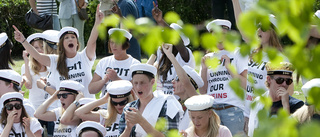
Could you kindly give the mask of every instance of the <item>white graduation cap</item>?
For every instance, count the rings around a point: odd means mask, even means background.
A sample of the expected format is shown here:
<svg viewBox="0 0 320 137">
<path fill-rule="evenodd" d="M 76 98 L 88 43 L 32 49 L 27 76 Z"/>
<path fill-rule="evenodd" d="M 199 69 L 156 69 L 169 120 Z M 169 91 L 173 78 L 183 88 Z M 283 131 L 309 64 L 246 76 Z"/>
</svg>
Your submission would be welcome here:
<svg viewBox="0 0 320 137">
<path fill-rule="evenodd" d="M 0 49 L 4 46 L 8 38 L 7 34 L 5 33 L 1 33 L 0 36 Z"/>
<path fill-rule="evenodd" d="M 106 87 L 109 94 L 111 98 L 122 98 L 130 95 L 131 93 L 132 87 L 133 87 L 131 82 L 127 80 L 115 80 L 117 81 L 113 81 L 108 84 L 107 87 Z"/>
<path fill-rule="evenodd" d="M 155 76 L 157 73 L 157 68 L 149 64 L 144 64 L 140 63 L 142 64 L 135 64 L 130 67 L 130 69 L 131 73 L 130 73 L 132 77 L 136 74 L 144 74 L 148 75 L 152 77 L 156 77 Z"/>
<path fill-rule="evenodd" d="M 201 88 L 204 84 L 204 83 L 201 77 L 194 69 L 187 65 L 184 65 L 183 68 L 188 75 L 191 79 L 190 78 L 191 83 L 195 86 L 196 90 L 197 88 Z"/>
<path fill-rule="evenodd" d="M 110 28 L 108 32 L 109 36 L 113 34 L 114 32 L 119 31 L 125 36 L 123 37 L 125 37 L 130 40 L 132 38 L 132 34 L 131 34 L 126 30 L 118 28 L 111 28 L 111 30 Z"/>
<path fill-rule="evenodd" d="M 81 92 L 84 90 L 84 86 L 78 82 L 77 81 L 69 80 L 63 80 L 65 81 L 61 81 L 60 84 L 59 91 L 66 91 L 71 92 L 77 94 L 78 94 L 78 91 L 82 91 Z"/>
<path fill-rule="evenodd" d="M 35 33 L 27 37 L 27 39 L 26 39 L 28 43 L 32 43 L 30 42 L 38 40 L 43 40 L 44 38 L 43 34 L 41 33 Z"/>
<path fill-rule="evenodd" d="M 100 136 L 104 137 L 106 135 L 106 131 L 105 127 L 100 124 L 100 123 L 92 121 L 84 121 L 86 122 L 82 122 L 76 129 L 77 136 L 80 136 L 81 133 L 89 130 L 90 131 L 94 131 L 98 133 L 99 135 L 100 133 Z"/>
<path fill-rule="evenodd" d="M 190 44 L 190 40 L 186 35 L 185 37 L 184 33 L 180 32 L 179 34 L 181 38 L 182 39 L 185 46 L 189 45 Z M 177 31 L 182 30 L 182 27 L 179 25 L 175 23 L 171 23 L 173 24 L 170 24 L 170 27 L 175 30 Z"/>
<path fill-rule="evenodd" d="M 14 84 L 12 85 L 15 85 L 17 89 L 20 89 L 20 86 L 19 88 L 22 79 L 21 75 L 15 71 L 10 69 L 4 69 L 0 70 L 0 80 L 6 81 L 12 83 Z"/>
<path fill-rule="evenodd" d="M 63 36 L 66 34 L 74 34 L 78 37 L 76 38 L 79 38 L 79 33 L 77 29 L 72 27 L 63 27 L 60 31 L 58 37 L 60 40 L 62 37 Z"/>
<path fill-rule="evenodd" d="M 185 104 L 185 105 L 189 111 L 199 111 L 206 110 L 212 108 L 214 101 L 214 97 L 213 97 L 209 95 L 197 95 L 193 96 L 187 99 L 184 104 Z"/>
<path fill-rule="evenodd" d="M 24 99 L 22 94 L 18 92 L 9 92 L 4 94 L 3 94 L 0 100 L 1 100 L 0 103 L 4 105 L 3 106 L 9 102 L 14 101 L 18 101 L 23 102 L 23 98 Z"/>
<path fill-rule="evenodd" d="M 216 19 L 210 22 L 206 25 L 206 29 L 210 32 L 211 28 L 212 30 L 212 25 L 214 24 L 220 26 L 226 26 L 230 29 L 229 30 L 231 29 L 231 25 L 232 25 L 230 21 L 229 20 L 221 19 Z"/>
</svg>

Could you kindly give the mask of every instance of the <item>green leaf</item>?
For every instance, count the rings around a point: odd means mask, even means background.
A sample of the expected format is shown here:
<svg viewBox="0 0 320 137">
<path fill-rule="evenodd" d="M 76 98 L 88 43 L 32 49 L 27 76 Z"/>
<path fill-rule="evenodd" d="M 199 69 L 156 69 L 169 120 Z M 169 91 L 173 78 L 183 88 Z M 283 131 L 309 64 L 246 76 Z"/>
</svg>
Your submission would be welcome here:
<svg viewBox="0 0 320 137">
<path fill-rule="evenodd" d="M 178 23 L 179 19 L 180 21 L 180 17 L 176 12 L 170 11 L 166 13 L 164 17 L 165 21 L 170 24 L 173 23 Z"/>
<path fill-rule="evenodd" d="M 240 79 L 232 79 L 229 83 L 229 84 L 231 88 L 240 99 L 243 100 L 245 99 L 245 93 L 246 93 L 244 89 L 242 88 Z"/>
</svg>

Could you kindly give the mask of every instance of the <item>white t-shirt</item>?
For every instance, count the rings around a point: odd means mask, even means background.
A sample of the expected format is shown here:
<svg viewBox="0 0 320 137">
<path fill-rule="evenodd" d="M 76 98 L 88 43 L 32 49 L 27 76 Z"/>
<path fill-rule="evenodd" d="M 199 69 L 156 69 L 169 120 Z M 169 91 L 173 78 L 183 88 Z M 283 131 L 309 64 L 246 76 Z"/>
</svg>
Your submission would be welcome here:
<svg viewBox="0 0 320 137">
<path fill-rule="evenodd" d="M 27 133 L 26 135 L 25 130 L 22 124 L 20 123 L 13 123 L 13 128 L 15 132 L 15 135 L 11 130 L 9 134 L 9 137 L 27 137 Z M 43 129 L 41 125 L 38 120 L 34 118 L 30 118 L 30 129 L 32 133 L 34 133 L 40 130 L 42 134 L 43 130 Z M 4 129 L 5 125 L 1 125 L 0 128 L 0 133 L 1 135 Z"/>
<path fill-rule="evenodd" d="M 263 51 L 263 57 L 261 61 L 262 62 L 254 62 L 254 61 L 249 59 L 248 62 L 247 84 L 246 91 L 245 106 L 244 115 L 245 117 L 249 117 L 250 113 L 250 106 L 255 97 L 254 96 L 254 89 L 262 89 L 265 91 L 267 91 L 268 90 L 265 83 L 267 74 L 266 65 L 269 60 L 269 59 L 265 53 Z M 253 82 L 252 84 L 249 80 L 251 76 L 254 81 Z"/>
<path fill-rule="evenodd" d="M 90 94 L 88 90 L 88 86 L 92 78 L 91 70 L 93 65 L 96 58 L 96 56 L 94 56 L 90 61 L 86 54 L 86 48 L 82 51 L 77 53 L 75 57 L 66 59 L 67 65 L 69 70 L 68 74 L 69 78 L 69 80 L 74 80 L 82 84 L 85 88 L 83 92 L 85 98 L 95 98 L 94 94 Z M 57 67 L 58 55 L 48 55 L 50 58 L 50 68 L 48 76 L 48 85 L 56 89 L 59 88 L 60 82 L 66 79 L 58 73 Z"/>
<path fill-rule="evenodd" d="M 56 117 L 55 125 L 54 130 L 53 137 L 76 137 L 76 127 L 78 126 L 70 125 L 66 125 L 60 124 L 60 120 L 62 115 L 62 108 L 60 107 L 58 108 L 57 108 L 53 110 L 51 110 L 55 113 Z"/>
<path fill-rule="evenodd" d="M 131 56 L 132 55 L 127 55 L 130 57 L 124 60 L 116 60 L 114 57 L 114 55 L 110 55 L 112 56 L 105 57 L 101 59 L 98 63 L 96 67 L 95 73 L 101 77 L 102 80 L 106 74 L 107 69 L 112 69 L 116 71 L 118 76 L 119 77 L 124 80 L 131 80 L 131 76 L 129 73 L 129 69 L 131 65 L 141 63 L 136 59 Z M 110 80 L 103 86 L 102 90 L 101 88 L 102 94 L 101 92 L 100 97 L 103 97 L 107 92 L 106 87 Z"/>
<path fill-rule="evenodd" d="M 109 127 L 107 127 L 106 126 L 105 124 L 105 120 L 101 114 L 100 115 L 100 124 L 107 128 L 106 129 L 107 133 L 105 137 L 119 137 L 119 129 L 118 131 L 119 125 L 119 121 L 121 116 L 122 115 L 118 114 L 117 115 L 116 121 Z"/>
<path fill-rule="evenodd" d="M 178 127 L 179 131 L 185 130 L 184 131 L 193 124 L 191 124 L 192 122 L 189 116 L 189 112 L 188 109 L 186 109 L 182 117 L 180 117 L 179 128 Z"/>
<path fill-rule="evenodd" d="M 234 92 L 229 85 L 229 83 L 232 79 L 231 75 L 230 74 L 224 65 L 224 60 L 222 60 L 219 65 L 215 68 L 208 68 L 207 75 L 207 80 L 203 81 L 208 83 L 207 92 L 207 94 L 212 96 L 216 99 L 214 100 L 215 104 L 229 104 L 240 108 L 244 110 L 244 101 L 241 100 Z M 248 63 L 248 58 L 246 57 L 242 57 L 238 49 L 237 48 L 234 52 L 230 52 L 225 50 L 220 50 L 219 52 L 215 53 L 209 53 L 205 56 L 209 56 L 211 58 L 216 58 L 220 60 L 222 55 L 227 55 L 230 59 L 230 64 L 236 68 L 238 74 L 240 74 L 248 68 L 247 61 Z"/>
<path fill-rule="evenodd" d="M 167 79 L 165 80 L 164 81 L 161 75 L 158 80 L 160 80 L 161 86 L 157 85 L 157 90 L 161 90 L 166 94 L 168 94 L 173 95 L 174 93 L 173 87 L 172 80 L 174 80 L 177 75 L 175 69 L 171 63 L 171 67 L 167 74 Z M 194 57 L 191 50 L 188 47 L 187 49 L 189 53 L 189 61 L 187 62 L 184 61 L 181 56 L 179 52 L 177 53 L 176 57 L 175 57 L 178 62 L 181 66 L 187 65 L 193 68 L 195 68 L 195 62 Z M 157 58 L 156 62 L 160 65 L 160 62 L 159 62 L 162 56 L 161 50 L 159 48 L 157 51 Z M 159 84 L 159 82 L 156 83 Z"/>
</svg>

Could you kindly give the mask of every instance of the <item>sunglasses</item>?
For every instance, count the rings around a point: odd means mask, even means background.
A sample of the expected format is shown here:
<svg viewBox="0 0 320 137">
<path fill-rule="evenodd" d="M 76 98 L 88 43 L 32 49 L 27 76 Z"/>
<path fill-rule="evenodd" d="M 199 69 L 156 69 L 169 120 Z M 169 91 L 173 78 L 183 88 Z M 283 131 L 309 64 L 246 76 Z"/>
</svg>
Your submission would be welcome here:
<svg viewBox="0 0 320 137">
<path fill-rule="evenodd" d="M 276 78 L 275 80 L 277 84 L 281 84 L 285 81 L 287 85 L 289 85 L 294 81 L 290 78 L 284 78 L 278 77 L 280 78 Z"/>
<path fill-rule="evenodd" d="M 127 99 L 120 102 L 116 102 L 111 100 L 111 103 L 115 106 L 119 105 L 122 106 L 126 105 L 128 102 L 128 97 Z"/>
<path fill-rule="evenodd" d="M 7 104 L 6 103 L 5 108 L 9 111 L 13 110 L 14 107 L 16 110 L 20 110 L 22 108 L 22 104 L 18 103 L 14 103 L 16 104 Z"/>
<path fill-rule="evenodd" d="M 177 75 L 174 80 L 177 82 L 179 81 L 179 77 Z"/>
<path fill-rule="evenodd" d="M 57 94 L 58 99 L 62 98 L 61 97 L 65 99 L 69 96 L 67 95 L 71 95 L 69 94 L 73 95 L 73 93 L 64 93 L 60 94 Z"/>
</svg>

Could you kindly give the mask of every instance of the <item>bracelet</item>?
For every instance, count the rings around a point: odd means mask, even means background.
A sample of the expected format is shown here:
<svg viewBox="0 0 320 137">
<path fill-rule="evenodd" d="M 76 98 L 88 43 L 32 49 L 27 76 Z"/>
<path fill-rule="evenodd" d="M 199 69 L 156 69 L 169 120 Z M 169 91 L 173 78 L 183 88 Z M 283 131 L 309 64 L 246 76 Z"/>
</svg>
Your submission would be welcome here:
<svg viewBox="0 0 320 137">
<path fill-rule="evenodd" d="M 44 86 L 43 90 L 46 91 L 47 86 L 48 85 Z"/>
<path fill-rule="evenodd" d="M 20 43 L 24 43 L 26 41 L 26 37 L 23 42 Z"/>
<path fill-rule="evenodd" d="M 81 104 L 77 101 L 72 102 L 77 106 L 75 107 L 79 107 L 80 105 Z"/>
</svg>

